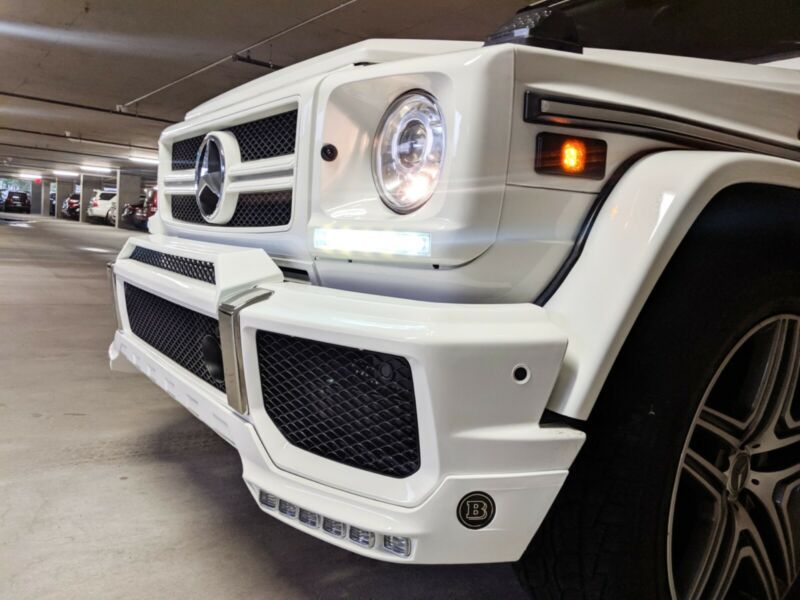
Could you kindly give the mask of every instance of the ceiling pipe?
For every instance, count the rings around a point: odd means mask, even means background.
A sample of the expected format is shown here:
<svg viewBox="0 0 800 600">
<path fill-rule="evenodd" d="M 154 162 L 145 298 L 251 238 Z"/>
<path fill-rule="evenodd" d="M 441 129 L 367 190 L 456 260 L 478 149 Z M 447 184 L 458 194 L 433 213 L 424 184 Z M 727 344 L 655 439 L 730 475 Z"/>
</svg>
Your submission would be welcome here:
<svg viewBox="0 0 800 600">
<path fill-rule="evenodd" d="M 108 115 L 121 116 L 156 122 L 166 124 L 173 124 L 173 121 L 157 117 L 136 114 L 134 113 L 121 112 L 96 106 L 81 104 L 72 102 L 64 101 L 5 91 L 0 90 L 0 96 L 45 103 L 60 106 L 78 109 L 103 113 Z"/>
<path fill-rule="evenodd" d="M 262 61 L 251 57 L 249 51 L 244 55 L 238 54 L 234 54 L 231 58 L 233 62 L 242 62 L 248 64 L 264 67 L 273 70 L 273 71 L 283 69 L 284 66 L 277 65 L 271 61 Z"/>
<path fill-rule="evenodd" d="M 68 134 L 64 135 L 46 132 L 8 127 L 0 127 L 0 131 L 6 131 L 31 135 L 50 137 L 62 140 L 114 147 L 130 150 L 137 150 L 158 151 L 158 148 L 131 144 L 125 144 L 116 142 L 112 142 L 81 137 L 75 137 Z"/>
<path fill-rule="evenodd" d="M 41 152 L 58 153 L 76 156 L 84 156 L 88 157 L 121 162 L 128 160 L 128 156 L 114 156 L 93 154 L 82 152 L 75 152 L 67 150 L 60 150 L 49 148 L 44 148 L 36 146 L 31 146 L 19 144 L 13 144 L 0 141 L 0 154 L 5 147 L 36 151 Z M 36 160 L 58 162 L 65 164 L 74 164 L 79 165 L 82 163 L 72 163 L 62 160 L 52 161 L 52 159 L 31 157 L 16 157 L 31 160 Z M 6 153 L 7 155 L 14 156 L 12 153 Z"/>
</svg>

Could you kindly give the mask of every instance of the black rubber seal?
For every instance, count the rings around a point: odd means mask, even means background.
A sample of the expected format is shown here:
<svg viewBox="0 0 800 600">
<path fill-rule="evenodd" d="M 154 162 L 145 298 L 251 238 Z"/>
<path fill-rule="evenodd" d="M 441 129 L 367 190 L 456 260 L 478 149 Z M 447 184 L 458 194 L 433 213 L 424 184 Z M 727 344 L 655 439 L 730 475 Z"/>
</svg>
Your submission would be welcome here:
<svg viewBox="0 0 800 600">
<path fill-rule="evenodd" d="M 604 184 L 591 207 L 579 230 L 572 248 L 564 262 L 551 280 L 534 301 L 535 305 L 544 306 L 550 299 L 566 278 L 580 257 L 592 228 L 603 205 L 620 180 L 631 167 L 645 157 L 661 152 L 671 150 L 667 148 L 657 148 L 639 152 L 631 156 L 618 166 Z"/>
</svg>

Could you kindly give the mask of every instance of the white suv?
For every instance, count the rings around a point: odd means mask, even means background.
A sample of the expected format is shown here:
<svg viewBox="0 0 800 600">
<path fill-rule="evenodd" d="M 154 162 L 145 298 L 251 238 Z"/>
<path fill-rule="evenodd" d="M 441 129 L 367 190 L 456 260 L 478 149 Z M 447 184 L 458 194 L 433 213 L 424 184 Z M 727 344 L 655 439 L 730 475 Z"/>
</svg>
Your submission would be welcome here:
<svg viewBox="0 0 800 600">
<path fill-rule="evenodd" d="M 772 2 L 659 2 L 543 0 L 524 10 L 485 44 L 475 42 L 375 40 L 359 43 L 267 75 L 199 106 L 160 136 L 159 210 L 150 223 L 151 236 L 131 238 L 111 267 L 119 322 L 110 353 L 113 366 L 138 368 L 238 450 L 244 482 L 264 513 L 332 544 L 372 558 L 406 564 L 517 561 L 517 573 L 535 597 L 630 598 L 787 597 L 800 565 L 800 73 L 788 58 L 780 65 L 757 64 L 797 51 L 800 14 L 795 5 L 776 13 Z"/>
<path fill-rule="evenodd" d="M 100 190 L 96 190 L 87 207 L 87 216 L 92 219 L 101 219 L 109 223 L 113 223 L 111 216 L 112 207 L 116 206 L 116 200 L 117 196 L 116 192 L 107 192 Z"/>
</svg>

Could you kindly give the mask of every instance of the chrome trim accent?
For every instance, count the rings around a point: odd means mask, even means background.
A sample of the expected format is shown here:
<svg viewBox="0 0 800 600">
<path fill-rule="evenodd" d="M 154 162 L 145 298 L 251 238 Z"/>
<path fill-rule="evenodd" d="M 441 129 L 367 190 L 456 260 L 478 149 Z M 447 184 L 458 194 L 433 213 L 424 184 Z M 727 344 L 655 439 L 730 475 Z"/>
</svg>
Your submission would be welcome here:
<svg viewBox="0 0 800 600">
<path fill-rule="evenodd" d="M 220 303 L 218 307 L 218 316 L 225 385 L 229 406 L 242 415 L 250 413 L 245 381 L 240 322 L 239 313 L 245 308 L 268 299 L 273 295 L 272 291 L 255 287 L 233 295 Z"/>
<path fill-rule="evenodd" d="M 110 286 L 111 286 L 112 297 L 116 319 L 117 329 L 121 331 L 123 327 L 119 309 L 117 290 L 116 279 L 114 268 L 115 262 L 113 261 L 107 263 L 107 274 Z"/>
<path fill-rule="evenodd" d="M 524 96 L 523 118 L 525 122 L 623 133 L 672 142 L 692 147 L 756 152 L 767 155 L 794 160 L 800 160 L 800 146 L 790 145 L 761 137 L 748 135 L 721 127 L 635 106 L 617 104 L 576 97 L 555 96 L 529 89 Z"/>
<path fill-rule="evenodd" d="M 222 144 L 214 133 L 209 133 L 205 137 L 197 153 L 195 164 L 195 196 L 198 209 L 205 222 L 212 223 L 219 212 L 224 195 L 224 188 L 226 181 L 226 162 L 224 150 Z M 206 212 L 201 201 L 201 195 L 207 190 L 217 198 L 214 208 L 210 213 Z M 213 147 L 217 155 L 217 165 L 209 158 Z"/>
</svg>

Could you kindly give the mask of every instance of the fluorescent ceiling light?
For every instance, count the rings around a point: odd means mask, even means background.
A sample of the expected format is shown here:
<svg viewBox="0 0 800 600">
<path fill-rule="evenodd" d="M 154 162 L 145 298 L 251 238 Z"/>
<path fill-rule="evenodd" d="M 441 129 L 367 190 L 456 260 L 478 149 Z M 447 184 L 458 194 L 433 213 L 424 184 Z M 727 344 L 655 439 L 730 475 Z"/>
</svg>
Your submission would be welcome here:
<svg viewBox="0 0 800 600">
<path fill-rule="evenodd" d="M 136 162 L 147 164 L 158 164 L 158 157 L 132 156 L 128 156 L 129 160 Z"/>
<path fill-rule="evenodd" d="M 41 174 L 24 172 L 19 174 L 19 178 L 31 180 L 35 180 L 43 178 Z"/>
<path fill-rule="evenodd" d="M 329 228 L 317 228 L 314 232 L 314 246 L 317 250 L 348 253 L 352 252 L 396 255 L 407 256 L 431 256 L 431 237 L 429 233 L 419 232 L 367 230 L 334 229 Z"/>
<path fill-rule="evenodd" d="M 79 173 L 77 172 L 61 170 L 53 170 L 52 173 L 58 176 L 69 177 L 75 177 L 79 176 Z"/>
<path fill-rule="evenodd" d="M 90 172 L 101 173 L 110 173 L 113 169 L 105 167 L 87 166 L 81 166 L 80 169 L 84 171 Z"/>
</svg>

